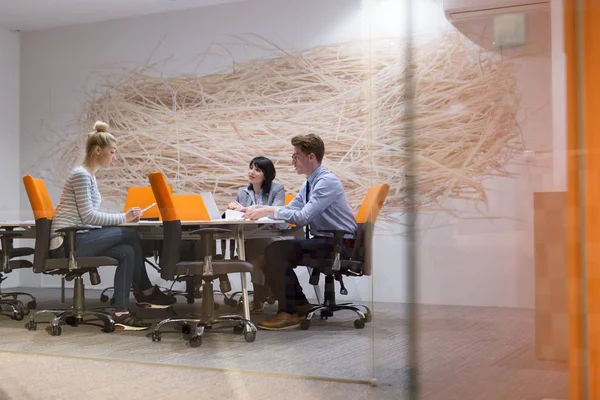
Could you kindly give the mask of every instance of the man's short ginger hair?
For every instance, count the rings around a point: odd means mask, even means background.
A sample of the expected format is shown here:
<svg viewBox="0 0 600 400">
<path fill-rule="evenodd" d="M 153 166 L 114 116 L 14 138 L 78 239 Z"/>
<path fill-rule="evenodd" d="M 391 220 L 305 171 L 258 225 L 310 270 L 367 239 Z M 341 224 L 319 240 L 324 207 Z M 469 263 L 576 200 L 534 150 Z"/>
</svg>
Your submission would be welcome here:
<svg viewBox="0 0 600 400">
<path fill-rule="evenodd" d="M 305 155 L 314 154 L 318 162 L 321 163 L 324 156 L 325 150 L 324 142 L 320 137 L 314 134 L 308 134 L 306 135 L 300 135 L 296 136 L 291 139 L 291 144 L 298 147 Z"/>
</svg>

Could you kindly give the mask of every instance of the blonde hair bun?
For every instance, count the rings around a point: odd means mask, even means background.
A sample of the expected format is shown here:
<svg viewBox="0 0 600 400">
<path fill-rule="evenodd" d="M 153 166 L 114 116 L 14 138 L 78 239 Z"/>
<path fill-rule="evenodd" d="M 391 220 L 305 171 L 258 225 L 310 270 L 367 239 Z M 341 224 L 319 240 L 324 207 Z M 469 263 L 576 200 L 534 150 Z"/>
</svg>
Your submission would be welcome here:
<svg viewBox="0 0 600 400">
<path fill-rule="evenodd" d="M 101 121 L 97 121 L 94 125 L 94 130 L 97 132 L 107 132 L 108 130 L 108 124 L 105 123 Z"/>
</svg>

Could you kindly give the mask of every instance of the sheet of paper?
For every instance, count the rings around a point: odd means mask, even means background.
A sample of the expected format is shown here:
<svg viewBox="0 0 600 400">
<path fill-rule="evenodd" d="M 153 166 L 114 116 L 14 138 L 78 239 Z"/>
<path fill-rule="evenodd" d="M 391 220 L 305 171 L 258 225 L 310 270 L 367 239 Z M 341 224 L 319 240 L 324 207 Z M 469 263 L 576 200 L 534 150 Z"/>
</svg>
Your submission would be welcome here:
<svg viewBox="0 0 600 400">
<path fill-rule="evenodd" d="M 244 213 L 236 210 L 231 210 L 227 209 L 225 213 L 225 220 L 232 221 L 238 221 L 243 220 L 242 215 L 243 217 Z"/>
</svg>

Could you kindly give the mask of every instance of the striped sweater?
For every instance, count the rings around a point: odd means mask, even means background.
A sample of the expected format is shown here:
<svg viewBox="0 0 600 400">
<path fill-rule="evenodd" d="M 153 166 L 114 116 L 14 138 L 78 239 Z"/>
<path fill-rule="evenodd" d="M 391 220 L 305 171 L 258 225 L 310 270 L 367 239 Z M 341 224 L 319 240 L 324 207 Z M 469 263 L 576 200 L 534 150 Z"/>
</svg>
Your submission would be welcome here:
<svg viewBox="0 0 600 400">
<path fill-rule="evenodd" d="M 57 207 L 52 225 L 52 238 L 50 244 L 50 249 L 58 248 L 62 243 L 63 239 L 60 234 L 56 234 L 56 230 L 70 226 L 78 225 L 103 226 L 108 226 L 126 223 L 126 213 L 107 213 L 98 211 L 101 203 L 101 196 L 95 179 L 84 166 L 77 166 L 71 173 L 64 186 L 59 203 Z"/>
</svg>

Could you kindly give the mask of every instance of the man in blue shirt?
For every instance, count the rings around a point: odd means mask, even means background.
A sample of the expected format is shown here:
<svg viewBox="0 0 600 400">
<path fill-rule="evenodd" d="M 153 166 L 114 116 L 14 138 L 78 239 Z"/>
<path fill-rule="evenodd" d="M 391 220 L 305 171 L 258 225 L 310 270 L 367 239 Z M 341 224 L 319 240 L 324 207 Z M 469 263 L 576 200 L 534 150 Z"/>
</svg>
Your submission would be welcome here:
<svg viewBox="0 0 600 400">
<path fill-rule="evenodd" d="M 341 256 L 346 257 L 347 249 L 353 246 L 357 225 L 352 211 L 339 178 L 321 166 L 325 150 L 324 143 L 316 134 L 292 137 L 291 143 L 294 148 L 292 163 L 297 173 L 305 175 L 307 179 L 297 196 L 286 206 L 275 207 L 269 206 L 251 206 L 246 209 L 245 218 L 254 220 L 264 217 L 269 217 L 306 227 L 306 239 L 283 240 L 272 243 L 265 250 L 265 277 L 279 303 L 279 310 L 276 316 L 257 325 L 261 328 L 271 330 L 292 329 L 300 326 L 300 318 L 304 316 L 310 308 L 294 270 L 303 257 L 307 256 L 331 260 L 333 249 L 332 234 L 323 232 L 327 230 L 339 229 L 349 232 L 345 237 L 345 246 Z"/>
</svg>

